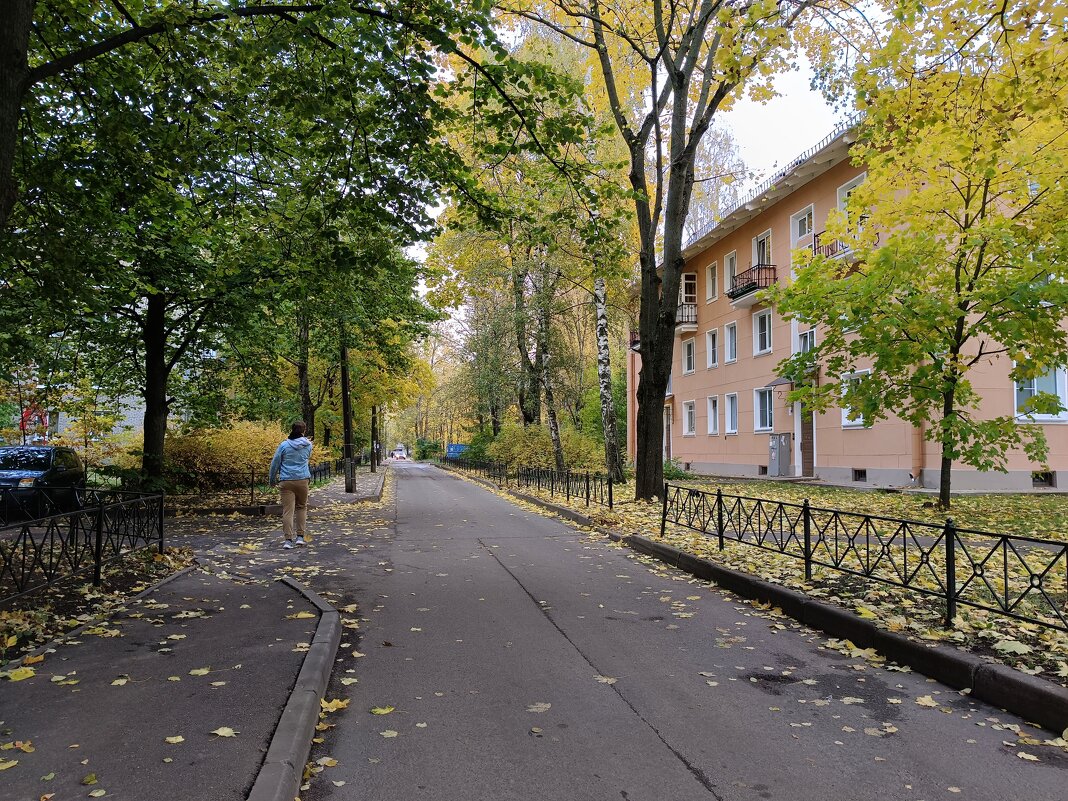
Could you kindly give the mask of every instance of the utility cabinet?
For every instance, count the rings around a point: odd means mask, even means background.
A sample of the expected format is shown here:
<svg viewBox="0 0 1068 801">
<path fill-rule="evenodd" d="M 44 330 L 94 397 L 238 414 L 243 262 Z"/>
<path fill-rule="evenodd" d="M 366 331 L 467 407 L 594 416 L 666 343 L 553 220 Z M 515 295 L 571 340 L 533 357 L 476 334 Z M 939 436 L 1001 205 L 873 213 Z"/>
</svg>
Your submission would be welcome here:
<svg viewBox="0 0 1068 801">
<path fill-rule="evenodd" d="M 774 477 L 788 476 L 792 475 L 791 467 L 792 449 L 790 433 L 770 434 L 769 445 L 768 475 Z"/>
</svg>

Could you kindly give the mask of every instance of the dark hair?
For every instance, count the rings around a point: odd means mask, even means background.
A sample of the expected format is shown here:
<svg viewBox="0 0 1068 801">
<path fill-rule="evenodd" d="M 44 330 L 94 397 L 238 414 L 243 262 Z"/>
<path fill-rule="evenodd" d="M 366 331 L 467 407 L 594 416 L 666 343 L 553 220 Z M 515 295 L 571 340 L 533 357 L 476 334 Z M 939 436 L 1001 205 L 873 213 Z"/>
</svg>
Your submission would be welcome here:
<svg viewBox="0 0 1068 801">
<path fill-rule="evenodd" d="M 297 421 L 292 424 L 291 431 L 288 437 L 291 440 L 297 439 L 304 436 L 307 429 L 307 424 L 303 421 Z"/>
</svg>

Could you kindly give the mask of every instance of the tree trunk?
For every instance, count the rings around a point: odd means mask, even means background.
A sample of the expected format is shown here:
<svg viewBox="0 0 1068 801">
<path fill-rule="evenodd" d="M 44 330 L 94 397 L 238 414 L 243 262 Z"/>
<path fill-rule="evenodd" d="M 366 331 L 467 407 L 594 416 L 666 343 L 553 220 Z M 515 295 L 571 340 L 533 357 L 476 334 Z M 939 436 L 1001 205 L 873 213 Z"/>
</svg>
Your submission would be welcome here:
<svg viewBox="0 0 1068 801">
<path fill-rule="evenodd" d="M 541 372 L 545 395 L 545 402 L 550 434 L 553 446 L 555 467 L 557 472 L 563 473 L 566 469 L 566 465 L 563 452 L 557 415 L 548 366 L 549 356 L 548 348 L 544 347 L 542 351 Z"/>
<path fill-rule="evenodd" d="M 596 321 L 597 365 L 602 425 L 605 448 L 605 464 L 606 472 L 615 483 L 622 483 L 625 479 L 620 454 L 616 425 L 616 417 L 612 394 L 611 363 L 609 342 L 605 279 L 598 277 L 594 283 L 594 306 Z"/>
<path fill-rule="evenodd" d="M 315 414 L 316 408 L 312 399 L 310 380 L 310 327 L 309 320 L 301 315 L 298 320 L 297 343 L 298 351 L 297 360 L 298 384 L 301 406 L 302 419 L 307 425 L 307 435 L 310 440 L 315 437 Z"/>
<path fill-rule="evenodd" d="M 0 233 L 6 230 L 8 219 L 18 199 L 18 183 L 14 174 L 15 154 L 19 143 L 18 128 L 23 99 L 27 90 L 29 70 L 27 58 L 29 35 L 32 25 L 35 0 L 8 0 L 4 4 L 5 10 L 0 17 Z"/>
<path fill-rule="evenodd" d="M 939 504 L 944 511 L 950 509 L 951 503 L 951 488 L 952 468 L 955 456 L 946 427 L 947 421 L 951 420 L 955 409 L 955 383 L 950 383 L 949 387 L 943 392 L 943 403 L 941 449 L 939 492 Z"/>
<path fill-rule="evenodd" d="M 161 294 L 148 295 L 142 328 L 142 335 L 144 347 L 145 377 L 143 392 L 144 402 L 142 474 L 149 489 L 158 486 L 163 470 L 164 447 L 169 411 L 167 392 L 169 373 L 166 356 L 166 298 Z"/>
<path fill-rule="evenodd" d="M 371 472 L 375 472 L 379 461 L 379 455 L 380 447 L 378 439 L 378 407 L 372 404 L 371 411 L 371 456 L 370 460 L 371 466 Z"/>
<path fill-rule="evenodd" d="M 540 374 L 540 354 L 536 353 L 532 359 L 530 352 L 525 286 L 526 273 L 517 269 L 513 261 L 512 273 L 514 312 L 514 331 L 519 359 L 522 369 L 522 377 L 518 393 L 520 409 L 523 417 L 524 426 L 537 424 L 541 419 Z"/>
<path fill-rule="evenodd" d="M 494 439 L 498 437 L 501 431 L 501 420 L 500 407 L 495 403 L 490 405 L 491 428 Z"/>
<path fill-rule="evenodd" d="M 353 425 L 351 399 L 347 341 L 347 334 L 344 322 L 339 322 L 339 328 L 341 375 L 341 384 L 343 427 L 343 458 L 349 461 L 353 456 Z M 346 465 L 345 476 L 345 492 L 354 492 L 352 472 Z"/>
</svg>

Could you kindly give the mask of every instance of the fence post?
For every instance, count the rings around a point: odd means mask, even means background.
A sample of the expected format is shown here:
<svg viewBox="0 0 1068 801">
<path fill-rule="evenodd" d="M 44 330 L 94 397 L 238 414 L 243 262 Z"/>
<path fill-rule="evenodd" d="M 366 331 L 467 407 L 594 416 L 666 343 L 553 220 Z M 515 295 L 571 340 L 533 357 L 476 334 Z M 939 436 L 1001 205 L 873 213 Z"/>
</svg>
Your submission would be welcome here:
<svg viewBox="0 0 1068 801">
<path fill-rule="evenodd" d="M 162 555 L 165 551 L 164 532 L 165 508 L 165 493 L 161 491 L 159 498 L 158 520 L 159 528 L 159 538 L 158 553 Z"/>
<path fill-rule="evenodd" d="M 103 534 L 104 506 L 103 500 L 98 500 L 95 530 L 93 586 L 99 586 L 101 582 L 102 568 Z"/>
<path fill-rule="evenodd" d="M 613 509 L 613 480 L 610 471 L 607 477 L 608 499 L 608 507 L 610 510 Z"/>
<path fill-rule="evenodd" d="M 944 624 L 945 628 L 953 628 L 953 620 L 956 615 L 956 588 L 955 565 L 955 547 L 956 531 L 954 522 L 952 518 L 947 518 L 944 530 L 946 561 L 946 615 Z"/>
<path fill-rule="evenodd" d="M 255 467 L 250 468 L 250 506 L 255 504 Z"/>
<path fill-rule="evenodd" d="M 812 581 L 812 551 L 811 536 L 810 513 L 810 506 L 809 499 L 805 498 L 802 505 L 803 521 L 804 551 L 805 571 L 805 577 L 806 581 Z"/>
<path fill-rule="evenodd" d="M 570 469 L 566 470 L 564 475 L 564 479 L 566 486 L 566 498 L 568 503 L 570 502 L 571 494 Z"/>
<path fill-rule="evenodd" d="M 585 477 L 585 506 L 588 507 L 590 503 L 590 474 L 587 469 Z"/>
<path fill-rule="evenodd" d="M 668 499 L 668 485 L 666 481 L 663 486 L 663 492 L 662 511 L 660 531 L 660 538 L 665 537 L 666 527 L 666 522 Z"/>
<path fill-rule="evenodd" d="M 725 546 L 724 537 L 725 530 L 724 523 L 722 489 L 717 487 L 716 499 L 717 519 L 717 529 L 719 550 L 723 550 Z"/>
</svg>

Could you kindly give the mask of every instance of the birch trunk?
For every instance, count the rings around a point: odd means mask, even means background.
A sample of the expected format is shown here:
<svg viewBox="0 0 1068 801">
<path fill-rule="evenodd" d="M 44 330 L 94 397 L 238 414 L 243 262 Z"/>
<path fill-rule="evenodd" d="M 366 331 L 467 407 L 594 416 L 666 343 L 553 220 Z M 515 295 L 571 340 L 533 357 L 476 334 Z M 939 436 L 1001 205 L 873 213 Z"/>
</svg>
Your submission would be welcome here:
<svg viewBox="0 0 1068 801">
<path fill-rule="evenodd" d="M 542 382 L 544 387 L 546 412 L 554 454 L 555 467 L 557 472 L 563 473 L 566 469 L 554 397 L 551 384 L 549 369 L 549 353 L 547 347 L 542 347 L 541 352 L 541 366 Z"/>
<path fill-rule="evenodd" d="M 602 425 L 605 447 L 605 464 L 606 472 L 615 483 L 622 483 L 625 479 L 620 454 L 616 425 L 616 419 L 612 395 L 611 372 L 611 362 L 609 344 L 606 293 L 605 279 L 596 277 L 594 284 L 594 305 L 596 322 L 597 366 Z"/>
</svg>

